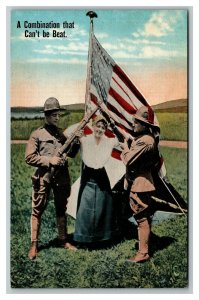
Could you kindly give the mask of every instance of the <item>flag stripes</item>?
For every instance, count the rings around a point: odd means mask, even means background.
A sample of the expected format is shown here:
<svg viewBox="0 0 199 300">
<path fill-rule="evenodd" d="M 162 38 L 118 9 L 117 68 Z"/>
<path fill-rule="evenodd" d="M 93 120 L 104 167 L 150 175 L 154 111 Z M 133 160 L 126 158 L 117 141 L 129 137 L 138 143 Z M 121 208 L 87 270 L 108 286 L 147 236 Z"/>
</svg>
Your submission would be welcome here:
<svg viewBox="0 0 199 300">
<path fill-rule="evenodd" d="M 138 90 L 132 82 L 124 72 L 118 65 L 115 65 L 114 67 L 114 71 L 118 76 L 121 80 L 129 89 L 142 104 L 143 105 L 149 106 L 148 105 L 148 104 L 145 98 L 144 97 Z"/>
<path fill-rule="evenodd" d="M 115 68 L 117 68 L 117 64 L 113 69 L 112 78 L 111 84 L 110 84 L 114 89 L 119 90 L 121 95 L 123 95 L 124 98 L 129 104 L 130 105 L 135 109 L 134 114 L 138 108 L 143 105 L 140 101 L 134 94 L 130 88 L 129 90 L 128 84 L 127 86 L 123 80 L 122 82 L 122 80 L 115 71 Z M 118 87 L 114 84 L 114 82 L 117 83 Z M 123 91 L 123 94 L 122 93 Z"/>
<path fill-rule="evenodd" d="M 132 115 L 143 105 L 149 105 L 144 97 L 138 90 L 121 68 L 120 68 L 110 56 L 103 48 L 96 38 L 93 33 L 91 41 L 92 43 L 91 60 L 90 89 L 91 101 L 97 105 L 97 101 L 103 101 L 114 117 L 117 126 L 129 133 L 131 133 L 132 127 Z"/>
<path fill-rule="evenodd" d="M 114 106 L 111 102 L 113 101 L 108 101 L 106 107 L 110 110 L 112 115 L 113 115 L 115 120 L 116 120 L 116 125 L 125 131 L 129 133 L 132 129 L 131 122 L 130 123 L 124 115 L 124 110 L 123 108 L 123 112 L 119 112 L 117 108 L 117 103 L 114 103 Z M 91 92 L 91 102 L 95 105 L 91 105 L 92 110 L 98 102 L 97 97 L 93 94 Z M 121 110 L 121 107 L 118 108 Z"/>
<path fill-rule="evenodd" d="M 110 100 L 107 104 L 107 108 L 114 114 L 120 118 L 120 123 L 122 119 L 123 120 L 126 122 L 125 127 L 130 130 L 131 130 L 132 126 L 132 122 L 127 120 L 128 116 L 125 115 L 127 114 L 123 112 L 123 113 L 118 111 L 117 106 L 118 105 L 112 105 Z M 119 126 L 119 121 L 118 124 Z"/>
<path fill-rule="evenodd" d="M 125 100 L 120 94 L 119 92 L 122 92 L 120 91 L 115 89 L 111 86 L 110 85 L 109 94 L 110 96 L 117 101 L 118 104 L 130 114 L 136 113 L 135 112 L 135 111 L 134 107 L 127 102 Z"/>
</svg>

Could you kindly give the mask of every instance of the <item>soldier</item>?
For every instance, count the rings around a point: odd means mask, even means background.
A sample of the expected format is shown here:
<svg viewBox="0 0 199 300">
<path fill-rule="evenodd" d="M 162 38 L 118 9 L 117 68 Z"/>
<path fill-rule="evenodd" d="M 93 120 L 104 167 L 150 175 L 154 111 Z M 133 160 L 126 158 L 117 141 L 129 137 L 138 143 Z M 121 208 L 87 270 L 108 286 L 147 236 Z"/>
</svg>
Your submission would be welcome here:
<svg viewBox="0 0 199 300">
<path fill-rule="evenodd" d="M 59 245 L 67 249 L 75 251 L 77 249 L 67 241 L 66 219 L 66 213 L 67 198 L 69 197 L 71 188 L 66 154 L 61 157 L 56 156 L 59 149 L 65 142 L 67 138 L 62 132 L 62 130 L 57 127 L 60 116 L 60 111 L 65 110 L 60 107 L 59 101 L 55 98 L 51 97 L 46 100 L 44 106 L 45 124 L 32 133 L 28 142 L 26 150 L 25 159 L 26 163 L 37 168 L 32 178 L 33 191 L 32 192 L 32 203 L 31 226 L 31 244 L 28 256 L 31 260 L 36 258 L 38 250 L 38 238 L 41 221 L 41 217 L 46 207 L 51 189 L 53 190 L 58 232 L 58 239 Z M 51 167 L 55 168 L 54 176 L 49 180 L 48 174 Z"/>
<path fill-rule="evenodd" d="M 152 170 L 157 161 L 158 155 L 158 150 L 156 141 L 153 132 L 158 129 L 154 124 L 154 115 L 152 110 L 149 107 L 143 106 L 134 114 L 133 127 L 135 138 L 130 147 L 128 145 L 127 141 L 120 143 L 123 150 L 121 156 L 123 161 L 126 166 L 126 178 L 127 188 L 129 192 L 129 199 L 131 208 L 138 225 L 139 250 L 135 256 L 130 258 L 128 261 L 133 263 L 142 262 L 149 260 L 149 241 L 151 228 L 150 227 L 151 223 L 152 205 L 151 197 L 155 190 L 155 188 L 152 176 Z"/>
</svg>

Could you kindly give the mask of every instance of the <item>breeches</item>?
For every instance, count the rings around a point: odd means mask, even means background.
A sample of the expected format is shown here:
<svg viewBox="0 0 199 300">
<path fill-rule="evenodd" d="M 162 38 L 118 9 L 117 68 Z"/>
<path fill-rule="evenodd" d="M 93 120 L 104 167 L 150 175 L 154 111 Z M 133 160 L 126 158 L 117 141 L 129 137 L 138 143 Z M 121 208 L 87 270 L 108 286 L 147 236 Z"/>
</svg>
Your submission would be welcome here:
<svg viewBox="0 0 199 300">
<path fill-rule="evenodd" d="M 129 200 L 130 206 L 133 212 L 133 214 L 136 220 L 148 219 L 152 216 L 151 215 L 152 202 L 151 197 L 153 194 L 153 192 L 149 192 L 135 193 L 131 191 L 130 193 Z"/>
<path fill-rule="evenodd" d="M 56 216 L 60 217 L 65 215 L 67 200 L 70 194 L 70 186 L 68 185 L 64 185 L 58 186 L 54 184 L 46 184 L 42 185 L 38 184 L 33 184 L 32 197 L 32 215 L 38 218 L 42 215 L 47 205 L 49 198 L 50 192 L 52 189 L 54 196 L 54 203 L 56 212 Z"/>
</svg>

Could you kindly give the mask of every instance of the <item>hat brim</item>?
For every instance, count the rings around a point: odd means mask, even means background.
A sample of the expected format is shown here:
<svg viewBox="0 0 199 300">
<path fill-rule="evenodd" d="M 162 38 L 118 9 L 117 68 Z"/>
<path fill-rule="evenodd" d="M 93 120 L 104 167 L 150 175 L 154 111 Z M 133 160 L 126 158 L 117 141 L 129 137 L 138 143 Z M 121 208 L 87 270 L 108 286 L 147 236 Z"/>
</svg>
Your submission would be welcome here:
<svg viewBox="0 0 199 300">
<path fill-rule="evenodd" d="M 156 127 L 160 128 L 159 127 L 159 126 L 155 124 L 153 124 L 149 122 L 147 122 L 144 118 L 134 115 L 133 114 L 134 119 L 136 119 L 144 123 L 149 126 Z"/>
<path fill-rule="evenodd" d="M 53 109 L 51 109 L 43 110 L 39 111 L 42 113 L 53 111 L 66 111 L 66 109 L 62 108 L 57 109 L 59 108 L 55 109 L 57 108 Z"/>
</svg>

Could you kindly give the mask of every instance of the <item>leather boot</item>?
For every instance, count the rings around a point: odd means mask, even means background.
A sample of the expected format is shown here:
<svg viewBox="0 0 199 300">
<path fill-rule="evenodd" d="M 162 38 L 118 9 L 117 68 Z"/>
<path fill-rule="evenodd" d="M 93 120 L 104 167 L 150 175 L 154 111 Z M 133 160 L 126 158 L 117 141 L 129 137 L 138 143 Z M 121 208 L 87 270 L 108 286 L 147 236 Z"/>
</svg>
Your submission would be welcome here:
<svg viewBox="0 0 199 300">
<path fill-rule="evenodd" d="M 38 241 L 38 238 L 40 226 L 40 218 L 36 217 L 33 214 L 31 217 L 31 241 Z"/>
<path fill-rule="evenodd" d="M 66 217 L 64 216 L 60 217 L 57 217 L 57 221 L 58 235 L 58 242 L 59 246 L 64 248 L 68 250 L 77 251 L 77 248 L 71 244 L 67 241 L 67 237 L 66 222 Z"/>
<path fill-rule="evenodd" d="M 32 215 L 31 218 L 31 244 L 28 255 L 29 259 L 33 260 L 34 259 L 36 258 L 38 251 L 38 239 L 40 224 L 40 219 Z"/>
<path fill-rule="evenodd" d="M 139 246 L 139 250 L 135 256 L 130 258 L 128 261 L 134 263 L 144 262 L 150 259 L 150 257 L 148 253 L 148 248 L 150 232 L 150 225 L 147 219 L 141 219 L 143 220 L 138 220 L 138 230 Z"/>
<path fill-rule="evenodd" d="M 73 245 L 65 240 L 63 241 L 60 240 L 60 246 L 67 250 L 76 251 L 77 251 L 77 248 Z"/>
<path fill-rule="evenodd" d="M 32 260 L 36 258 L 38 251 L 38 242 L 36 241 L 32 241 L 31 244 L 28 255 L 29 259 Z"/>
</svg>

